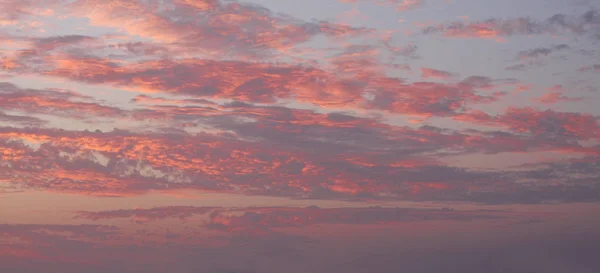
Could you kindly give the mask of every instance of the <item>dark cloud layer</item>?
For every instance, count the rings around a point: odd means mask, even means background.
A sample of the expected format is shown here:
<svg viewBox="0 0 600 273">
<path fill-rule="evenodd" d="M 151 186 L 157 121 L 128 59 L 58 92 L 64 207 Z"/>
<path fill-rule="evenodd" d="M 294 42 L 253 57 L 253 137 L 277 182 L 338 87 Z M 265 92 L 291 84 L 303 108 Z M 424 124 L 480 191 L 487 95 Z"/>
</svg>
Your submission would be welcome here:
<svg viewBox="0 0 600 273">
<path fill-rule="evenodd" d="M 76 218 L 82 218 L 97 221 L 124 218 L 130 218 L 139 223 L 174 218 L 185 219 L 197 215 L 209 214 L 209 219 L 206 224 L 207 228 L 226 231 L 237 231 L 300 227 L 323 224 L 372 225 L 376 224 L 389 224 L 405 222 L 432 221 L 448 220 L 453 221 L 468 221 L 502 219 L 510 217 L 523 217 L 516 213 L 505 211 L 484 210 L 460 211 L 451 208 L 431 209 L 392 208 L 373 207 L 357 208 L 322 208 L 315 206 L 302 208 L 288 207 L 261 207 L 239 208 L 205 207 L 157 207 L 149 209 L 118 210 L 94 212 L 84 211 L 77 212 Z"/>
</svg>

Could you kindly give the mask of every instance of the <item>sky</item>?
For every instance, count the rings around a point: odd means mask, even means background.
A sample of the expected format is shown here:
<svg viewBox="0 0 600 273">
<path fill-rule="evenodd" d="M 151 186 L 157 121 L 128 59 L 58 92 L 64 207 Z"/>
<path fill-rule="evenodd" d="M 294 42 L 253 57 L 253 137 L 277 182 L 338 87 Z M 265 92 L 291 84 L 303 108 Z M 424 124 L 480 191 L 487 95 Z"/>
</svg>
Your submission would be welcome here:
<svg viewBox="0 0 600 273">
<path fill-rule="evenodd" d="M 163 273 L 365 273 L 466 273 L 600 273 L 600 107 L 600 2 L 596 0 L 111 0 L 0 0 L 0 272 L 39 273 Z"/>
</svg>

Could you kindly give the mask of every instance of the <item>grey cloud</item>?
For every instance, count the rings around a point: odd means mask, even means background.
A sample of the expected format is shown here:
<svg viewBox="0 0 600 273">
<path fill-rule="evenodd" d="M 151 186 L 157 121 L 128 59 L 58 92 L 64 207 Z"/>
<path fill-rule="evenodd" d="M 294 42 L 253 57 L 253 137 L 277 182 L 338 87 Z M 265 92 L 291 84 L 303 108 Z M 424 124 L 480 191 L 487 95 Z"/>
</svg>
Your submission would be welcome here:
<svg viewBox="0 0 600 273">
<path fill-rule="evenodd" d="M 559 45 L 554 45 L 550 47 L 543 47 L 522 51 L 518 53 L 517 58 L 518 59 L 520 60 L 528 58 L 536 58 L 550 55 L 551 54 L 560 51 L 571 49 L 571 47 L 565 44 L 561 44 Z"/>
<path fill-rule="evenodd" d="M 422 30 L 423 34 L 442 33 L 450 37 L 479 37 L 488 38 L 498 36 L 530 35 L 554 34 L 567 32 L 579 35 L 589 34 L 594 35 L 600 31 L 600 23 L 598 23 L 598 12 L 592 9 L 579 16 L 560 14 L 556 14 L 544 20 L 537 20 L 527 17 L 512 18 L 506 19 L 492 18 L 485 20 L 467 23 L 458 21 L 439 26 L 433 26 L 427 27 Z"/>
</svg>

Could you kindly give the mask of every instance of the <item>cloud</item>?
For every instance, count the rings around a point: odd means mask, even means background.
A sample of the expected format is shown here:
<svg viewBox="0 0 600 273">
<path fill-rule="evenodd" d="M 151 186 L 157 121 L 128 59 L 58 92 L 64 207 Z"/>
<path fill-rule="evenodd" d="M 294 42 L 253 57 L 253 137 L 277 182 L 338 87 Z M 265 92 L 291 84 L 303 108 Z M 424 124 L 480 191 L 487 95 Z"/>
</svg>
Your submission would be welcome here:
<svg viewBox="0 0 600 273">
<path fill-rule="evenodd" d="M 26 15 L 30 15 L 34 12 L 35 6 L 33 2 L 25 0 L 26 1 L 20 1 L 4 0 L 0 2 L 0 25 L 12 25 L 17 23 L 18 19 Z"/>
<path fill-rule="evenodd" d="M 99 220 L 106 220 L 122 218 L 132 218 L 138 223 L 143 223 L 170 218 L 174 218 L 185 219 L 193 216 L 206 214 L 214 210 L 218 209 L 218 207 L 210 207 L 172 206 L 170 207 L 157 207 L 149 209 L 118 210 L 94 212 L 80 211 L 76 213 L 76 218 L 82 218 L 96 221 Z"/>
<path fill-rule="evenodd" d="M 24 39 L 30 44 L 5 60 L 4 68 L 14 74 L 29 74 L 59 77 L 74 81 L 114 86 L 141 92 L 163 92 L 183 96 L 193 96 L 199 99 L 214 99 L 237 100 L 256 103 L 273 103 L 281 100 L 307 103 L 326 108 L 347 108 L 373 110 L 383 110 L 388 112 L 422 117 L 449 116 L 461 111 L 470 104 L 487 103 L 496 100 L 494 96 L 480 94 L 474 86 L 424 82 L 409 83 L 398 77 L 389 77 L 386 71 L 400 66 L 384 63 L 381 59 L 387 54 L 391 56 L 413 56 L 417 47 L 411 44 L 404 48 L 392 45 L 389 39 L 383 38 L 383 51 L 380 45 L 361 45 L 353 44 L 334 50 L 334 54 L 325 59 L 326 64 L 297 64 L 286 62 L 253 62 L 241 57 L 233 61 L 186 57 L 181 59 L 177 54 L 184 52 L 188 56 L 192 55 L 189 50 L 174 51 L 175 58 L 163 58 L 168 46 L 143 42 L 119 42 L 102 47 L 103 40 L 109 37 L 95 38 L 79 35 Z M 451 73 L 427 69 L 423 75 L 446 79 Z M 122 50 L 134 54 L 125 60 L 116 55 L 106 54 L 106 50 Z M 74 4 L 75 10 L 92 5 L 91 1 L 79 1 Z M 113 8 L 126 4 L 116 1 Z M 244 10 L 246 6 L 240 5 L 238 9 Z M 110 13 L 115 16 L 130 16 Z M 334 29 L 329 29 L 333 33 L 339 32 Z M 176 5 L 167 9 L 177 9 Z M 201 41 L 207 42 L 204 36 Z"/>
<path fill-rule="evenodd" d="M 506 70 L 517 71 L 521 71 L 526 69 L 527 67 L 527 65 L 523 64 L 514 64 L 516 65 L 512 65 L 505 68 Z"/>
<path fill-rule="evenodd" d="M 600 70 L 592 61 L 572 68 L 546 63 L 576 53 L 593 61 L 592 41 L 600 34 L 600 15 L 593 10 L 577 15 L 558 14 L 549 18 L 461 16 L 441 24 L 431 23 L 425 14 L 435 14 L 440 6 L 426 12 L 426 0 L 340 0 L 357 4 L 349 16 L 362 6 L 396 13 L 407 18 L 366 18 L 347 24 L 310 16 L 344 17 L 330 11 L 314 12 L 328 4 L 296 1 L 299 6 L 282 7 L 296 15 L 285 14 L 270 1 L 200 0 L 0 0 L 0 94 L 0 216 L 5 224 L 0 225 L 0 272 L 46 273 L 165 272 L 247 273 L 364 272 L 503 272 L 588 273 L 597 271 L 596 204 L 600 201 L 600 124 L 592 106 L 594 94 L 582 99 L 557 86 L 532 95 L 517 92 L 539 90 L 549 79 L 581 91 L 586 86 L 596 86 L 591 72 Z M 472 40 L 438 44 L 430 48 L 427 39 L 433 36 L 501 39 L 519 36 L 518 44 L 505 47 Z M 158 196 L 167 193 L 203 192 L 194 200 Z M 528 74 L 516 71 L 547 64 L 554 66 Z M 42 207 L 39 196 L 51 197 L 53 206 Z M 583 106 L 572 112 L 550 110 L 574 106 Z M 532 96 L 539 109 L 525 106 Z M 450 203 L 457 208 L 435 208 L 442 203 Z M 474 10 L 459 3 L 455 10 Z M 532 47 L 522 47 L 526 39 Z"/>
<path fill-rule="evenodd" d="M 523 133 L 544 138 L 555 139 L 553 138 L 564 139 L 589 140 L 599 138 L 600 126 L 597 117 L 590 114 L 566 112 L 558 112 L 550 110 L 543 111 L 539 111 L 529 107 L 523 108 L 518 108 L 512 107 L 507 109 L 504 114 L 493 116 L 480 111 L 476 111 L 456 117 L 461 120 L 484 124 L 497 125 L 505 127 L 516 133 Z"/>
<path fill-rule="evenodd" d="M 600 27 L 599 13 L 595 10 L 590 10 L 579 16 L 570 16 L 563 14 L 556 14 L 544 20 L 536 20 L 528 17 L 524 17 L 505 19 L 493 18 L 481 21 L 469 22 L 458 21 L 434 26 L 428 26 L 421 31 L 426 34 L 441 33 L 446 37 L 467 38 L 491 38 L 496 39 L 500 37 L 505 37 L 519 35 L 539 35 L 548 34 L 571 33 L 576 35 L 580 35 L 594 33 L 598 31 Z"/>
<path fill-rule="evenodd" d="M 583 67 L 578 70 L 580 72 L 584 72 L 591 71 L 600 72 L 600 64 L 594 64 L 594 65 Z"/>
<path fill-rule="evenodd" d="M 8 39 L 10 44 L 16 48 L 6 51 L 2 61 L 2 68 L 8 72 L 17 73 L 25 72 L 29 70 L 40 71 L 44 71 L 44 67 L 47 65 L 48 57 L 53 55 L 58 56 L 69 53 L 69 54 L 84 55 L 91 50 L 98 48 L 102 43 L 102 39 L 90 36 L 80 35 L 48 36 L 47 37 L 25 36 L 6 35 L 6 39 Z M 82 50 L 84 48 L 87 50 Z"/>
<path fill-rule="evenodd" d="M 562 93 L 558 92 L 551 92 L 553 93 L 548 93 L 538 98 L 534 98 L 533 101 L 538 102 L 544 104 L 554 104 L 562 102 L 575 102 L 584 100 L 581 98 L 572 98 L 564 96 Z"/>
<path fill-rule="evenodd" d="M 153 115 L 169 117 L 170 125 L 207 126 L 215 133 L 190 133 L 174 130 L 140 132 L 117 130 L 106 132 L 3 128 L 0 133 L 4 152 L 0 160 L 7 168 L 5 180 L 22 187 L 104 196 L 121 196 L 142 194 L 153 189 L 175 188 L 208 190 L 225 193 L 329 199 L 386 199 L 424 201 L 433 200 L 480 200 L 473 192 L 475 185 L 484 191 L 494 185 L 493 181 L 504 180 L 508 174 L 501 172 L 484 172 L 447 166 L 437 161 L 436 156 L 477 152 L 490 153 L 559 150 L 582 153 L 581 146 L 574 140 L 594 138 L 598 130 L 590 127 L 595 117 L 557 112 L 536 112 L 530 109 L 515 109 L 495 118 L 484 113 L 459 116 L 462 120 L 478 124 L 490 124 L 513 132 L 456 131 L 427 126 L 416 129 L 385 124 L 375 119 L 363 118 L 341 113 L 322 114 L 313 111 L 271 106 L 257 106 L 238 102 L 205 106 L 182 106 L 167 100 L 172 105 L 147 105 Z M 489 82 L 481 78 L 462 83 L 475 85 Z M 521 187 L 511 182 L 503 182 L 508 189 Z M 145 102 L 154 101 L 151 97 L 143 97 Z"/>
<path fill-rule="evenodd" d="M 428 68 L 423 68 L 425 67 L 421 68 L 421 77 L 424 78 L 431 78 L 444 79 L 448 79 L 454 76 L 452 73 L 445 71 Z"/>
<path fill-rule="evenodd" d="M 44 233 L 44 231 L 49 232 L 56 232 L 58 233 L 65 232 L 72 236 L 95 237 L 102 237 L 116 233 L 119 229 L 113 226 L 99 225 L 56 225 L 22 224 L 0 224 L 0 230 L 4 234 L 12 235 L 27 234 Z"/>
<path fill-rule="evenodd" d="M 22 188 L 33 188 L 102 196 L 121 196 L 144 193 L 152 189 L 177 188 L 210 190 L 225 193 L 233 192 L 254 195 L 307 197 L 323 199 L 351 198 L 427 200 L 463 198 L 461 194 L 473 183 L 482 183 L 496 179 L 497 174 L 489 174 L 445 166 L 410 156 L 411 142 L 416 144 L 420 141 L 406 141 L 406 148 L 409 155 L 394 155 L 393 151 L 384 153 L 372 151 L 367 153 L 325 146 L 319 151 L 314 147 L 290 146 L 283 142 L 256 143 L 202 134 L 195 136 L 176 135 L 136 134 L 117 131 L 107 133 L 95 132 L 75 132 L 33 129 L 5 129 L 0 135 L 5 140 L 2 144 L 7 152 L 2 155 L 1 163 L 9 167 L 6 180 Z M 480 145 L 488 146 L 482 138 Z M 312 153 L 301 152 L 312 148 Z M 164 156 L 164 151 L 169 151 L 169 156 Z"/>
<path fill-rule="evenodd" d="M 192 104 L 207 105 L 213 106 L 217 105 L 216 103 L 208 100 L 200 99 L 168 99 L 161 97 L 153 97 L 146 95 L 139 95 L 134 98 L 130 101 L 134 103 L 147 104 L 159 104 L 182 105 L 194 105 Z"/>
<path fill-rule="evenodd" d="M 279 151 L 269 148 L 267 144 L 255 144 L 207 135 L 195 137 L 133 134 L 115 131 L 111 133 L 74 132 L 46 130 L 5 130 L 2 137 L 10 140 L 3 145 L 15 151 L 2 156 L 2 162 L 11 165 L 13 181 L 29 187 L 97 195 L 115 195 L 138 194 L 150 189 L 160 189 L 169 184 L 173 187 L 198 188 L 210 190 L 244 192 L 250 194 L 283 195 L 316 195 L 320 190 L 323 198 L 352 194 L 341 189 L 352 188 L 367 193 L 376 189 L 369 189 L 371 180 L 364 167 L 352 162 L 334 155 L 321 159 L 295 152 L 292 147 Z M 348 172 L 338 173 L 327 171 L 326 167 L 348 168 Z M 177 144 L 180 137 L 188 139 L 183 147 Z M 28 147 L 26 143 L 41 145 L 38 149 Z M 162 154 L 168 149 L 172 156 L 166 157 Z M 359 180 L 368 183 L 358 187 Z M 22 140 L 13 143 L 10 139 Z"/>
<path fill-rule="evenodd" d="M 211 229 L 230 231 L 269 230 L 280 228 L 289 228 L 328 224 L 361 225 L 391 224 L 406 222 L 435 221 L 464 221 L 495 220 L 509 218 L 519 218 L 525 216 L 515 212 L 488 210 L 468 210 L 462 211 L 449 208 L 433 209 L 399 208 L 366 207 L 348 208 L 323 208 L 313 206 L 304 208 L 296 207 L 258 207 L 236 208 L 198 207 L 157 207 L 149 209 L 120 210 L 91 212 L 81 211 L 76 213 L 76 219 L 89 219 L 94 221 L 130 218 L 137 222 L 144 222 L 174 218 L 184 219 L 196 215 L 209 214 L 209 219 L 205 226 Z"/>
<path fill-rule="evenodd" d="M 557 45 L 553 45 L 548 47 L 540 47 L 527 50 L 520 51 L 515 59 L 522 63 L 520 63 L 506 67 L 505 69 L 515 71 L 525 70 L 531 67 L 539 67 L 547 65 L 547 57 L 556 53 L 564 51 L 571 50 L 571 47 L 565 44 L 561 44 Z"/>
<path fill-rule="evenodd" d="M 207 99 L 224 99 L 260 103 L 272 103 L 278 100 L 292 100 L 328 108 L 353 108 L 374 109 L 419 116 L 451 115 L 465 107 L 468 104 L 493 102 L 496 97 L 480 94 L 475 86 L 425 82 L 408 83 L 398 78 L 388 77 L 377 72 L 379 68 L 370 59 L 350 58 L 340 55 L 332 62 L 338 68 L 335 73 L 317 68 L 297 65 L 260 63 L 236 61 L 218 61 L 203 59 L 195 59 L 148 61 L 127 65 L 122 65 L 114 61 L 98 58 L 69 56 L 50 63 L 43 75 L 54 76 L 87 83 L 106 84 L 128 88 L 141 92 L 164 92 Z M 431 70 L 424 70 L 427 76 L 447 76 L 448 74 Z M 358 51 L 354 54 L 366 54 Z"/>
<path fill-rule="evenodd" d="M 80 43 L 90 41 L 94 41 L 97 39 L 94 37 L 82 35 L 64 35 L 62 36 L 52 36 L 40 38 L 34 38 L 30 40 L 34 43 L 35 50 L 46 51 L 52 50 L 56 48 L 79 44 Z"/>
<path fill-rule="evenodd" d="M 26 89 L 22 89 L 17 86 L 10 83 L 0 82 L 0 93 L 2 97 L 0 100 L 0 107 L 7 110 L 19 111 L 32 114 L 43 114 L 82 119 L 89 117 L 124 117 L 127 112 L 118 108 L 102 105 L 93 101 L 91 97 L 81 95 L 77 93 L 65 90 L 54 90 L 50 89 L 44 90 Z"/>
<path fill-rule="evenodd" d="M 358 225 L 390 224 L 403 222 L 424 221 L 432 220 L 468 221 L 498 219 L 506 217 L 511 213 L 506 214 L 502 212 L 486 211 L 457 211 L 448 208 L 440 209 L 371 208 L 336 208 L 328 209 L 316 207 L 298 208 L 289 208 L 276 207 L 272 208 L 248 208 L 240 210 L 241 214 L 235 214 L 236 210 L 212 213 L 207 227 L 214 229 L 232 231 L 253 230 L 302 227 L 312 225 L 335 224 Z"/>
<path fill-rule="evenodd" d="M 7 123 L 13 125 L 34 126 L 39 126 L 45 123 L 46 122 L 38 118 L 27 116 L 11 115 L 0 111 L 0 122 L 1 122 Z"/>
<path fill-rule="evenodd" d="M 407 10 L 414 9 L 423 5 L 425 1 L 423 0 L 402 0 L 397 7 L 397 11 L 405 11 Z M 389 3 L 392 0 L 388 0 Z M 393 2 L 397 2 L 399 1 L 395 1 Z"/>
<path fill-rule="evenodd" d="M 547 56 L 553 53 L 565 50 L 571 49 L 569 45 L 563 44 L 559 44 L 561 45 L 554 45 L 550 47 L 541 47 L 527 50 L 519 52 L 517 55 L 517 59 L 522 60 L 528 59 L 531 58 L 537 58 Z"/>
<path fill-rule="evenodd" d="M 244 3 L 217 1 L 174 1 L 167 5 L 154 5 L 145 1 L 136 1 L 110 0 L 109 2 L 89 0 L 80 0 L 66 6 L 74 16 L 88 17 L 92 25 L 121 28 L 128 34 L 147 38 L 177 48 L 184 48 L 188 53 L 195 52 L 213 56 L 217 55 L 254 58 L 274 54 L 306 42 L 318 35 L 333 38 L 365 34 L 371 30 L 323 21 L 308 22 L 285 15 L 275 13 L 262 6 Z"/>
<path fill-rule="evenodd" d="M 401 12 L 402 12 L 418 8 L 424 5 L 425 1 L 423 0 L 369 0 L 369 1 L 378 5 L 395 7 L 396 11 Z M 356 3 L 362 0 L 339 0 L 340 2 L 347 3 Z"/>
<path fill-rule="evenodd" d="M 321 199 L 442 201 L 482 201 L 476 191 L 485 192 L 503 186 L 494 202 L 527 199 L 510 195 L 527 189 L 511 181 L 525 175 L 504 170 L 484 171 L 443 164 L 443 157 L 502 153 L 559 152 L 580 156 L 594 154 L 584 150 L 584 141 L 598 139 L 597 116 L 583 113 L 546 112 L 529 108 L 509 108 L 503 113 L 494 115 L 473 109 L 493 109 L 510 90 L 526 85 L 519 80 L 477 75 L 459 79 L 458 73 L 421 67 L 421 80 L 411 82 L 405 78 L 409 65 L 395 62 L 397 57 L 414 58 L 418 44 L 397 47 L 391 43 L 393 30 L 379 36 L 374 30 L 323 21 L 307 21 L 272 11 L 262 6 L 231 1 L 172 1 L 161 6 L 149 1 L 111 0 L 106 4 L 91 0 L 79 0 L 55 6 L 56 12 L 77 20 L 89 16 L 92 27 L 116 33 L 100 35 L 19 36 L 9 35 L 5 39 L 18 42 L 2 52 L 4 69 L 12 75 L 54 80 L 62 84 L 77 86 L 78 92 L 56 89 L 22 88 L 10 83 L 0 84 L 3 126 L 1 130 L 3 180 L 12 187 L 20 183 L 25 188 L 108 196 L 127 196 L 168 187 L 254 195 Z M 555 16 L 547 21 L 496 19 L 487 22 L 487 30 L 506 35 L 573 30 L 579 33 L 592 31 L 596 23 L 596 14 L 587 12 L 582 18 Z M 117 104 L 81 94 L 97 94 L 84 89 L 92 86 L 96 88 L 111 88 L 139 93 Z M 566 44 L 523 51 L 521 55 L 533 58 L 567 49 Z M 551 94 L 538 100 L 544 103 L 558 103 L 575 100 L 559 94 Z M 449 30 L 468 36 L 475 23 L 463 23 L 458 28 Z M 310 43 L 324 37 L 328 48 L 320 48 Z M 446 130 L 430 124 L 449 121 Z M 109 131 L 110 126 L 127 129 Z M 417 6 L 420 1 L 402 2 Z M 532 191 L 546 191 L 537 185 Z"/>
</svg>

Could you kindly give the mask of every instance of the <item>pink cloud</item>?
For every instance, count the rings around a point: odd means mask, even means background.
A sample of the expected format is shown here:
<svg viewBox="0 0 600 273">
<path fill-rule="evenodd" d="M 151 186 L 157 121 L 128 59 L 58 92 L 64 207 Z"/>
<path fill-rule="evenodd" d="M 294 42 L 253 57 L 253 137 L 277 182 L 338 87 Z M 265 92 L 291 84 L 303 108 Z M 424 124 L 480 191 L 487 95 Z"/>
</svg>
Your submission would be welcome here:
<svg viewBox="0 0 600 273">
<path fill-rule="evenodd" d="M 424 78 L 433 78 L 444 79 L 448 79 L 454 76 L 452 73 L 445 71 L 428 68 L 423 68 L 425 67 L 421 68 L 421 77 Z"/>
<path fill-rule="evenodd" d="M 424 0 L 367 0 L 378 5 L 395 7 L 397 11 L 402 12 L 410 10 L 415 9 L 422 6 L 425 2 Z M 345 3 L 356 3 L 360 1 L 367 1 L 365 0 L 339 0 L 340 2 Z"/>
<path fill-rule="evenodd" d="M 600 72 L 600 64 L 596 64 L 594 65 L 588 66 L 580 68 L 578 71 L 580 72 L 584 72 L 591 71 Z"/>
<path fill-rule="evenodd" d="M 537 20 L 527 17 L 522 17 L 505 19 L 493 18 L 478 21 L 470 22 L 457 21 L 448 23 L 425 27 L 422 33 L 442 33 L 445 37 L 468 38 L 487 38 L 498 39 L 502 37 L 517 35 L 535 35 L 565 33 L 572 33 L 580 35 L 591 33 L 598 25 L 594 20 L 597 13 L 593 10 L 589 10 L 581 16 L 569 16 L 562 14 L 556 14 L 544 20 Z"/>
<path fill-rule="evenodd" d="M 372 29 L 318 20 L 307 21 L 271 11 L 263 6 L 227 1 L 175 1 L 162 5 L 149 1 L 112 1 L 79 0 L 57 7 L 56 13 L 78 19 L 87 18 L 92 27 L 106 27 L 118 33 L 96 37 L 81 35 L 7 37 L 3 40 L 16 41 L 3 51 L 2 68 L 13 77 L 45 79 L 53 84 L 78 86 L 81 90 L 106 88 L 137 93 L 115 97 L 123 102 L 115 105 L 92 97 L 56 89 L 28 89 L 9 84 L 1 85 L 1 127 L 3 181 L 11 187 L 18 183 L 29 188 L 105 196 L 136 195 L 167 187 L 249 195 L 327 199 L 380 199 L 421 201 L 441 200 L 478 201 L 490 190 L 494 202 L 525 202 L 510 199 L 510 193 L 526 190 L 512 178 L 539 180 L 523 172 L 485 172 L 446 165 L 439 159 L 449 154 L 463 156 L 473 153 L 512 153 L 566 151 L 583 156 L 584 141 L 598 139 L 596 115 L 509 107 L 503 113 L 492 115 L 486 112 L 506 102 L 507 88 L 523 89 L 531 85 L 516 79 L 497 79 L 476 75 L 460 79 L 456 73 L 422 67 L 420 81 L 409 81 L 405 74 L 412 64 L 399 63 L 397 59 L 414 60 L 418 45 L 397 46 L 392 43 L 394 30 L 381 35 Z M 526 18 L 498 19 L 433 26 L 429 31 L 456 37 L 494 37 L 551 33 L 564 31 L 589 32 L 595 15 L 589 13 L 585 22 L 558 16 L 542 22 Z M 561 45 L 522 52 L 522 56 L 537 58 L 568 47 Z M 420 6 L 424 1 L 379 1 L 403 10 Z M 537 100 L 546 104 L 575 100 L 554 92 Z M 88 131 L 45 128 L 66 121 L 65 127 L 94 128 Z M 479 129 L 459 127 L 454 123 L 437 127 L 430 124 L 454 120 Z M 14 19 L 38 14 L 17 7 Z M 310 42 L 324 37 L 328 48 L 312 48 Z M 128 130 L 105 130 L 112 126 Z M 546 191 L 553 196 L 557 187 Z"/>
<path fill-rule="evenodd" d="M 544 104 L 554 104 L 562 102 L 575 102 L 584 100 L 581 98 L 572 98 L 564 96 L 562 93 L 558 92 L 551 92 L 553 93 L 548 93 L 540 97 L 532 99 L 534 100 L 532 101 L 538 102 Z"/>
<path fill-rule="evenodd" d="M 261 6 L 219 1 L 175 1 L 174 5 L 166 5 L 158 6 L 142 1 L 111 0 L 107 3 L 89 0 L 75 2 L 68 7 L 74 15 L 88 18 L 93 25 L 111 27 L 123 30 L 130 35 L 146 37 L 174 48 L 184 48 L 188 54 L 194 52 L 211 56 L 224 54 L 233 56 L 254 58 L 272 54 L 278 51 L 284 51 L 309 40 L 318 35 L 334 38 L 344 36 L 361 35 L 371 31 L 367 29 L 354 28 L 347 25 L 337 24 L 324 21 L 314 22 L 307 22 L 287 16 L 280 16 Z M 202 12 L 207 20 L 196 20 L 196 12 Z"/>
<path fill-rule="evenodd" d="M 566 112 L 558 112 L 550 110 L 540 111 L 529 107 L 525 108 L 516 108 L 512 107 L 507 109 L 504 113 L 496 116 L 492 116 L 482 111 L 475 111 L 462 115 L 457 115 L 455 119 L 476 123 L 486 124 L 505 127 L 515 132 L 529 134 L 551 138 L 560 138 L 586 140 L 597 139 L 600 135 L 600 125 L 598 117 L 590 114 Z"/>
<path fill-rule="evenodd" d="M 59 116 L 83 119 L 87 117 L 114 117 L 125 116 L 128 112 L 118 108 L 107 106 L 94 102 L 92 98 L 72 92 L 65 91 L 47 90 L 22 89 L 14 85 L 7 83 L 0 83 L 0 93 L 2 96 L 0 99 L 0 106 L 6 110 L 15 110 L 30 113 L 47 114 Z"/>
</svg>

